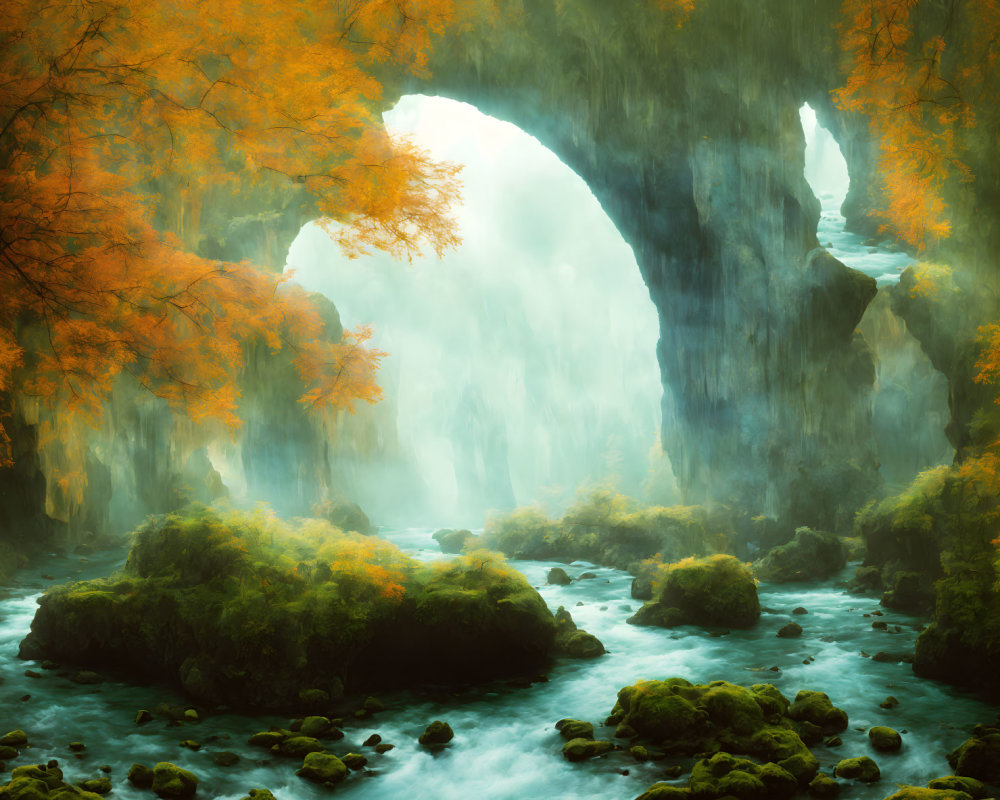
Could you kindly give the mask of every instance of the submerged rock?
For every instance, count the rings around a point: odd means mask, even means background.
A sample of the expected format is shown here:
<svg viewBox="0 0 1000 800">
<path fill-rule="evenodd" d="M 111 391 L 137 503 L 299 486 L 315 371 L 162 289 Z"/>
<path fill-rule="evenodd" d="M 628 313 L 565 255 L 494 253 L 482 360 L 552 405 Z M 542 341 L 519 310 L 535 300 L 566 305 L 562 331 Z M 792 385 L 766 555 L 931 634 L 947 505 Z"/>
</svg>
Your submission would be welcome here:
<svg viewBox="0 0 1000 800">
<path fill-rule="evenodd" d="M 669 627 L 686 624 L 747 628 L 755 624 L 761 613 L 755 582 L 748 568 L 734 556 L 716 555 L 698 559 L 690 558 L 664 566 L 658 574 L 659 581 L 653 600 L 645 604 L 628 622 L 633 624 Z"/>
<path fill-rule="evenodd" d="M 752 565 L 753 574 L 760 579 L 779 583 L 825 579 L 843 569 L 846 563 L 846 553 L 842 541 L 836 534 L 799 527 L 791 541 L 773 548 L 762 558 Z"/>
<path fill-rule="evenodd" d="M 779 629 L 776 636 L 780 638 L 796 638 L 801 636 L 803 631 L 802 626 L 794 622 L 788 622 Z"/>
</svg>

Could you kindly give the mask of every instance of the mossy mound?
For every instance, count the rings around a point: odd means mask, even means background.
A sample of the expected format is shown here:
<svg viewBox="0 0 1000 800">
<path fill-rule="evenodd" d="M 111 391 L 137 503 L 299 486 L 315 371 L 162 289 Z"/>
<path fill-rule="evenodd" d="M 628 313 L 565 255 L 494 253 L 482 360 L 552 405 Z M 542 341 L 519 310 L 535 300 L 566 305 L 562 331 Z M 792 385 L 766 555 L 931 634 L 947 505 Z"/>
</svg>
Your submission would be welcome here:
<svg viewBox="0 0 1000 800">
<path fill-rule="evenodd" d="M 846 563 L 846 552 L 843 542 L 836 534 L 799 527 L 791 541 L 773 548 L 762 558 L 752 565 L 753 574 L 759 579 L 778 583 L 815 580 L 826 578 L 843 569 Z"/>
<path fill-rule="evenodd" d="M 737 758 L 727 753 L 717 753 L 710 758 L 699 760 L 693 767 L 689 783 L 690 793 L 697 798 L 719 798 L 729 796 L 743 800 L 759 800 L 763 798 L 778 800 L 791 797 L 799 788 L 798 781 L 791 773 L 774 763 L 758 764 L 750 760 Z"/>
<path fill-rule="evenodd" d="M 603 655 L 606 651 L 599 639 L 591 634 L 578 628 L 573 620 L 571 615 L 564 607 L 560 606 L 555 615 L 557 630 L 555 649 L 558 654 L 574 658 L 592 658 Z"/>
<path fill-rule="evenodd" d="M 985 785 L 982 782 L 970 777 L 951 775 L 934 779 L 928 782 L 928 788 L 942 790 L 947 790 L 963 792 L 969 795 L 975 800 L 981 800 L 987 796 L 988 792 Z"/>
<path fill-rule="evenodd" d="M 315 517 L 325 520 L 340 530 L 355 532 L 367 536 L 376 534 L 377 529 L 371 522 L 368 516 L 357 503 L 345 500 L 327 501 L 313 505 L 312 512 Z"/>
<path fill-rule="evenodd" d="M 224 513 L 201 507 L 149 521 L 138 530 L 125 569 L 116 577 L 52 587 L 41 599 L 29 636 L 21 643 L 22 658 L 45 658 L 177 683 L 199 701 L 245 709 L 313 708 L 312 696 L 336 700 L 348 685 L 354 689 L 456 679 L 466 680 L 535 671 L 547 661 L 556 635 L 555 620 L 538 593 L 498 555 L 479 550 L 447 563 L 421 564 L 379 539 L 341 532 L 321 520 L 300 520 L 294 527 L 264 513 Z"/>
<path fill-rule="evenodd" d="M 976 733 L 948 755 L 948 761 L 956 775 L 972 778 L 989 783 L 1000 784 L 1000 728 L 977 726 Z"/>
<path fill-rule="evenodd" d="M 926 788 L 904 785 L 900 785 L 899 790 L 884 800 L 973 800 L 972 796 L 965 792 L 959 790 Z"/>
<path fill-rule="evenodd" d="M 761 612 L 755 581 L 748 568 L 735 557 L 719 554 L 703 558 L 688 558 L 661 568 L 654 584 L 654 599 L 646 603 L 628 622 L 633 624 L 669 627 L 685 624 L 747 628 L 755 624 Z"/>
<path fill-rule="evenodd" d="M 0 787 L 0 800 L 85 800 L 102 800 L 102 795 L 82 788 L 73 786 L 63 781 L 63 772 L 57 767 L 38 764 L 15 767 L 11 772 L 11 780 Z"/>
<path fill-rule="evenodd" d="M 918 638 L 913 669 L 920 675 L 954 683 L 1000 689 L 1000 593 L 994 589 L 1000 575 L 995 551 L 996 521 L 1000 512 L 1000 472 L 994 455 L 968 456 L 964 462 L 951 467 L 939 467 L 920 474 L 903 493 L 862 510 L 856 519 L 856 531 L 865 538 L 867 550 L 865 565 L 879 569 L 885 606 L 926 614 L 933 609 L 934 622 Z"/>
<path fill-rule="evenodd" d="M 866 783 L 871 783 L 880 780 L 880 770 L 876 762 L 866 756 L 840 760 L 835 768 L 835 776 Z"/>
<path fill-rule="evenodd" d="M 477 549 L 479 537 L 465 529 L 442 529 L 435 532 L 431 537 L 437 542 L 443 553 L 450 554 L 459 554 L 468 549 Z"/>
<path fill-rule="evenodd" d="M 681 507 L 644 507 L 624 496 L 600 490 L 591 493 L 569 508 L 561 520 L 552 520 L 536 508 L 525 507 L 506 514 L 494 515 L 487 520 L 482 538 L 483 546 L 500 551 L 509 557 L 542 560 L 583 560 L 627 570 L 641 560 L 657 557 L 662 561 L 675 561 L 691 555 L 703 555 L 719 552 L 732 552 L 736 538 L 732 520 L 723 512 L 715 512 L 699 506 Z"/>
<path fill-rule="evenodd" d="M 818 762 L 795 730 L 796 722 L 784 714 L 791 704 L 773 685 L 761 684 L 748 689 L 723 681 L 696 686 L 683 678 L 672 678 L 662 681 L 642 681 L 619 690 L 618 699 L 607 724 L 627 725 L 640 737 L 652 740 L 660 751 L 672 756 L 722 752 L 749 756 L 777 764 L 803 787 L 818 773 Z"/>
</svg>

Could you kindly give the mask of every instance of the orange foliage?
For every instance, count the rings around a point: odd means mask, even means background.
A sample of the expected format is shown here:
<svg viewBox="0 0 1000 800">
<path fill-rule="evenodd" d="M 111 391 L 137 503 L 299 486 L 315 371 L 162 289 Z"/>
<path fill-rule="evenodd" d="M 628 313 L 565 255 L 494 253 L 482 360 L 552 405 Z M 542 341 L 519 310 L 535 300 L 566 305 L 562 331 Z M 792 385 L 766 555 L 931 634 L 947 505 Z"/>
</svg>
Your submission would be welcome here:
<svg viewBox="0 0 1000 800">
<path fill-rule="evenodd" d="M 302 0 L 249 6 L 236 0 L 56 0 L 10 0 L 0 20 L 0 361 L 0 395 L 36 397 L 95 418 L 118 376 L 126 375 L 196 420 L 215 419 L 235 428 L 242 344 L 259 338 L 274 350 L 290 345 L 308 388 L 302 402 L 349 408 L 355 399 L 377 400 L 374 371 L 382 354 L 364 347 L 371 331 L 348 332 L 340 345 L 319 342 L 320 317 L 304 293 L 247 263 L 222 263 L 187 251 L 197 240 L 197 219 L 168 236 L 153 221 L 167 191 L 200 203 L 209 187 L 297 185 L 309 190 L 321 215 L 341 223 L 339 238 L 352 255 L 374 246 L 408 257 L 428 245 L 439 252 L 459 241 L 446 209 L 457 197 L 456 166 L 432 162 L 409 143 L 390 140 L 382 127 L 377 103 L 381 89 L 369 70 L 386 60 L 425 72 L 429 38 L 453 20 L 456 0 L 338 0 L 323 4 Z M 0 418 L 0 460 L 10 458 Z"/>
<path fill-rule="evenodd" d="M 846 85 L 833 94 L 840 108 L 868 115 L 873 136 L 880 146 L 879 169 L 885 196 L 885 207 L 876 212 L 883 222 L 880 230 L 890 232 L 919 249 L 951 232 L 944 195 L 945 185 L 952 180 L 971 180 L 971 174 L 962 159 L 961 131 L 976 124 L 975 107 L 990 83 L 989 74 L 997 62 L 1000 15 L 997 0 L 972 0 L 954 7 L 950 13 L 964 15 L 963 20 L 950 20 L 943 32 L 921 39 L 914 36 L 911 15 L 919 0 L 844 0 L 841 46 L 851 57 Z M 962 41 L 961 52 L 950 53 L 946 34 L 963 22 L 973 33 Z"/>
<path fill-rule="evenodd" d="M 371 594 L 396 602 L 400 601 L 406 593 L 404 584 L 408 574 L 409 559 L 391 544 L 373 537 L 361 539 L 345 538 L 323 547 L 320 551 L 320 556 L 329 562 L 332 575 L 341 591 L 358 599 Z"/>
</svg>

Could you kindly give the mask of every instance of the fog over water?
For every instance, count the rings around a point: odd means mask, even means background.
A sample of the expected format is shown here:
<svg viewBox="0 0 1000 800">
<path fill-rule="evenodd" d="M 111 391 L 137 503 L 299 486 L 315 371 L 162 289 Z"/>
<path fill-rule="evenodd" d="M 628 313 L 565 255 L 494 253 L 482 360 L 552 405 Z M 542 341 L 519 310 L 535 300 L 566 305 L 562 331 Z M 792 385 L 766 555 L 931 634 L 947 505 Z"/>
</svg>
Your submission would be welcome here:
<svg viewBox="0 0 1000 800">
<path fill-rule="evenodd" d="M 542 144 L 516 127 L 481 114 L 471 106 L 444 98 L 406 96 L 385 118 L 392 130 L 411 134 L 437 158 L 463 163 L 464 201 L 455 211 L 465 243 L 453 254 L 417 259 L 410 268 L 383 255 L 347 260 L 320 229 L 308 225 L 293 244 L 288 260 L 299 283 L 334 300 L 346 327 L 374 324 L 376 345 L 390 354 L 379 377 L 386 394 L 385 409 L 374 414 L 382 437 L 399 435 L 399 453 L 377 460 L 362 458 L 344 468 L 344 490 L 383 522 L 390 521 L 403 493 L 423 493 L 406 524 L 425 514 L 438 524 L 481 525 L 485 511 L 540 501 L 558 510 L 585 484 L 610 483 L 631 494 L 641 495 L 658 438 L 661 389 L 655 351 L 658 334 L 657 315 L 630 250 L 583 181 Z M 671 503 L 672 474 L 661 468 L 654 500 Z M 398 476 L 418 475 L 417 486 Z"/>
</svg>

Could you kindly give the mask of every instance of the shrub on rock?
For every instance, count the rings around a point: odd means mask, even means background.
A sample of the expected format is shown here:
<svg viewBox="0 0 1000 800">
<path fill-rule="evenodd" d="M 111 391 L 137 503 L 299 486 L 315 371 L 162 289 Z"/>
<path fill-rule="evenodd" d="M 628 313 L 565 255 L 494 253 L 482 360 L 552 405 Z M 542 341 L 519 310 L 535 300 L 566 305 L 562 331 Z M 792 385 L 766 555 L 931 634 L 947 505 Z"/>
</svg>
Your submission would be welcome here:
<svg viewBox="0 0 1000 800">
<path fill-rule="evenodd" d="M 710 625 L 743 628 L 751 627 L 759 618 L 761 610 L 754 579 L 746 565 L 733 556 L 716 555 L 703 558 L 688 558 L 661 568 L 652 601 L 646 603 L 628 622 L 669 627 L 682 624 Z"/>
<path fill-rule="evenodd" d="M 826 578 L 843 569 L 846 564 L 846 553 L 842 540 L 835 534 L 800 526 L 790 542 L 773 548 L 761 559 L 751 566 L 754 574 L 758 579 L 780 583 L 816 580 Z"/>
</svg>

